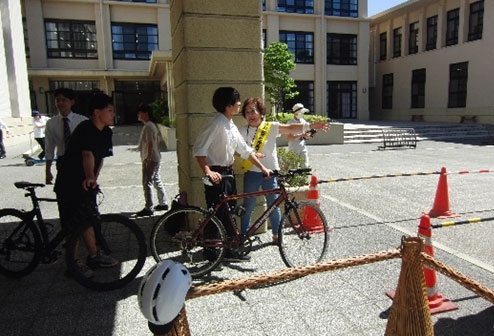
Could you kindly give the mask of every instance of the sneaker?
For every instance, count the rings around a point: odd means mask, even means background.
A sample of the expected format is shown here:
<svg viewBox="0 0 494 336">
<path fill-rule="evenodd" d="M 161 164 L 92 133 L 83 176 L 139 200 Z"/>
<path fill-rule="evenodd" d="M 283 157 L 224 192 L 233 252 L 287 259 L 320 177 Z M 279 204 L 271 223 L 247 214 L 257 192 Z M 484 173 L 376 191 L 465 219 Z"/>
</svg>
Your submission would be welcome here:
<svg viewBox="0 0 494 336">
<path fill-rule="evenodd" d="M 98 253 L 94 256 L 88 256 L 87 259 L 87 265 L 93 269 L 100 268 L 110 268 L 115 266 L 119 264 L 119 261 L 115 259 L 109 255 L 104 254 L 100 251 L 98 251 Z"/>
<path fill-rule="evenodd" d="M 251 260 L 251 257 L 248 255 L 242 255 L 236 251 L 234 250 L 227 250 L 224 257 L 223 256 L 223 260 L 230 262 L 247 262 Z"/>
<path fill-rule="evenodd" d="M 3 159 L 7 157 L 5 156 L 7 155 L 3 154 L 1 156 L 0 154 L 0 159 Z"/>
<path fill-rule="evenodd" d="M 95 275 L 94 271 L 85 264 L 83 263 L 78 259 L 76 261 L 76 265 L 78 269 L 79 272 L 85 277 L 89 279 L 94 277 Z M 67 269 L 65 272 L 65 276 L 71 278 L 73 278 L 73 276 Z"/>
<path fill-rule="evenodd" d="M 135 214 L 136 217 L 144 217 L 151 216 L 153 215 L 153 211 L 149 209 L 145 208 Z"/>
<path fill-rule="evenodd" d="M 154 210 L 159 211 L 167 211 L 169 208 L 168 204 L 161 204 L 156 206 L 155 205 Z"/>
</svg>

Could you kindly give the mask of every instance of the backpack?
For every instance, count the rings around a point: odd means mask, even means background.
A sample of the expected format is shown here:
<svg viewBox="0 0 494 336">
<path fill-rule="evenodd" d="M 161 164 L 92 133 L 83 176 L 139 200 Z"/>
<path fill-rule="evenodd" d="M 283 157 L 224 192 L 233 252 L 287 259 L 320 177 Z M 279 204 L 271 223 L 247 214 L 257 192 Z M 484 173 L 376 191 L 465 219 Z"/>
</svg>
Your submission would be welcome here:
<svg viewBox="0 0 494 336">
<path fill-rule="evenodd" d="M 185 217 L 185 213 L 181 213 L 183 214 L 178 214 L 169 218 L 165 225 L 165 230 L 172 236 L 173 236 L 180 231 L 184 222 Z M 187 195 L 186 191 L 183 191 L 176 195 L 172 202 L 170 211 L 188 206 Z"/>
</svg>

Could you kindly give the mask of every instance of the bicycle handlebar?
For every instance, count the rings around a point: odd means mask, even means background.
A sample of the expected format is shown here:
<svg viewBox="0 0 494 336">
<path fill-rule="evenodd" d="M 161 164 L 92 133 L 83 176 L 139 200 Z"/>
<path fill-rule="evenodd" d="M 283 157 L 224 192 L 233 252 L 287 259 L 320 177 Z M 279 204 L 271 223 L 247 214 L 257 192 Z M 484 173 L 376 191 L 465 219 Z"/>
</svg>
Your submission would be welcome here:
<svg viewBox="0 0 494 336">
<path fill-rule="evenodd" d="M 287 174 L 282 174 L 278 171 L 277 170 L 273 171 L 273 172 L 272 176 L 277 177 L 281 179 L 285 179 L 298 175 L 309 175 L 312 169 L 310 168 L 301 168 L 297 169 L 289 169 Z M 208 186 L 212 186 L 214 185 L 212 181 L 210 180 L 208 176 L 203 176 L 202 179 L 203 184 Z M 226 174 L 228 175 L 222 175 L 222 179 L 234 179 L 234 176 L 230 174 Z"/>
</svg>

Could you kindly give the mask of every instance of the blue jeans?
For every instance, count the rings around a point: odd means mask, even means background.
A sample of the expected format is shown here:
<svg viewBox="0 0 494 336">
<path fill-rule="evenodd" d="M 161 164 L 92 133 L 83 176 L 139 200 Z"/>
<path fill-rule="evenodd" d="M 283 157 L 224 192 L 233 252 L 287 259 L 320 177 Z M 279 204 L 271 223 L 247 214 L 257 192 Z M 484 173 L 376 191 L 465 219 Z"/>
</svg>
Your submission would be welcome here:
<svg viewBox="0 0 494 336">
<path fill-rule="evenodd" d="M 261 186 L 263 190 L 277 189 L 278 185 L 275 177 L 265 178 L 263 174 L 259 172 L 247 171 L 244 176 L 244 193 L 258 191 Z M 244 235 L 248 231 L 252 214 L 255 206 L 255 197 L 244 198 L 243 205 L 246 211 L 244 215 L 241 218 L 241 231 Z M 269 218 L 271 225 L 273 234 L 277 236 L 279 226 L 281 219 L 281 212 L 279 208 L 277 208 L 270 214 Z M 277 199 L 278 195 L 276 194 L 265 195 L 269 207 Z"/>
</svg>

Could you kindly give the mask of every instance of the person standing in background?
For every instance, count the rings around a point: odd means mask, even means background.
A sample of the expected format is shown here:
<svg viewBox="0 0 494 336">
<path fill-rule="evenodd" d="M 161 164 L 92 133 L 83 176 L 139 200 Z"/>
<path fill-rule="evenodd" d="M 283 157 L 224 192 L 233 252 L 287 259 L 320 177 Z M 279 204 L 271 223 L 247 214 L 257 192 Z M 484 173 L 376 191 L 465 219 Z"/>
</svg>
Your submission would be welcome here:
<svg viewBox="0 0 494 336">
<path fill-rule="evenodd" d="M 41 161 L 44 158 L 45 154 L 45 130 L 46 124 L 49 118 L 45 117 L 47 116 L 42 116 L 39 111 L 35 110 L 32 112 L 34 132 L 34 137 L 40 146 L 42 150 L 38 156 L 38 157 Z"/>
<path fill-rule="evenodd" d="M 0 159 L 2 159 L 6 158 L 6 152 L 5 147 L 3 141 L 3 130 L 5 130 L 6 134 L 9 134 L 9 129 L 7 125 L 1 120 L 0 121 Z"/>
<path fill-rule="evenodd" d="M 293 115 L 293 119 L 289 120 L 286 124 L 302 124 L 302 130 L 298 132 L 286 135 L 286 139 L 288 140 L 288 150 L 296 154 L 304 159 L 305 168 L 309 168 L 309 159 L 308 152 L 305 141 L 308 139 L 313 137 L 316 133 L 310 131 L 310 125 L 307 121 L 303 119 L 303 114 L 310 111 L 302 105 L 304 104 L 298 103 L 292 107 Z"/>
<path fill-rule="evenodd" d="M 138 118 L 144 125 L 140 135 L 138 146 L 142 163 L 142 184 L 144 192 L 145 206 L 142 210 L 136 213 L 136 217 L 153 216 L 153 204 L 152 186 L 157 190 L 158 204 L 154 208 L 154 210 L 161 211 L 165 211 L 169 209 L 167 201 L 166 192 L 160 176 L 161 156 L 159 147 L 160 137 L 160 133 L 156 125 L 152 120 L 152 110 L 150 106 L 145 104 L 140 104 L 138 108 Z"/>
<path fill-rule="evenodd" d="M 59 88 L 54 91 L 55 104 L 59 114 L 47 121 L 45 133 L 45 154 L 46 160 L 45 183 L 48 184 L 52 184 L 53 178 L 51 170 L 52 163 L 56 152 L 57 158 L 57 170 L 59 166 L 58 160 L 64 155 L 67 143 L 71 134 L 81 121 L 88 120 L 85 116 L 72 112 L 72 108 L 75 103 L 75 93 L 72 89 L 64 88 Z"/>
</svg>

